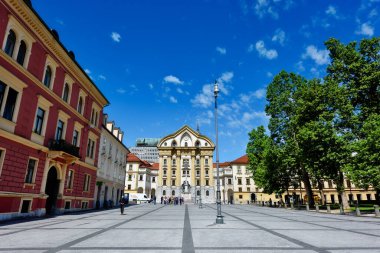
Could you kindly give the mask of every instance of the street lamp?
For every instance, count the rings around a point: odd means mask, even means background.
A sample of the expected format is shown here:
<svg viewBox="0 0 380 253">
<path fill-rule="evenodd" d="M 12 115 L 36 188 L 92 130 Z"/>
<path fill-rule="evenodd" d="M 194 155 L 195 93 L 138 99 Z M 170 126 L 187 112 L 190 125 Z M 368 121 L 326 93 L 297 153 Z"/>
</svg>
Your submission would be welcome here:
<svg viewBox="0 0 380 253">
<path fill-rule="evenodd" d="M 218 140 L 218 134 L 217 107 L 217 98 L 219 91 L 218 85 L 217 81 L 215 81 L 214 88 L 215 108 L 215 121 L 216 141 L 216 159 L 217 179 L 217 190 L 216 194 L 217 200 L 216 199 L 217 207 L 217 213 L 216 224 L 223 224 L 223 217 L 221 214 L 221 194 L 220 189 L 219 170 L 219 159 Z"/>
</svg>

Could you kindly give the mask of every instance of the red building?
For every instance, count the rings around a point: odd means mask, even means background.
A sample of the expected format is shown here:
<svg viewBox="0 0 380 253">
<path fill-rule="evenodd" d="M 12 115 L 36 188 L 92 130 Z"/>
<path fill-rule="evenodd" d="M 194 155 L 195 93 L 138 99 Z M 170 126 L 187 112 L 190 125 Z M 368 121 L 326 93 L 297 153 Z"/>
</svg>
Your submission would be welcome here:
<svg viewBox="0 0 380 253">
<path fill-rule="evenodd" d="M 25 215 L 42 215 L 46 213 L 59 213 L 81 209 L 93 208 L 99 140 L 101 132 L 102 110 L 108 101 L 75 60 L 75 56 L 60 43 L 58 33 L 48 28 L 31 6 L 30 1 L 16 0 L 0 0 L 0 39 L 1 43 L 0 58 L 0 220 Z"/>
</svg>

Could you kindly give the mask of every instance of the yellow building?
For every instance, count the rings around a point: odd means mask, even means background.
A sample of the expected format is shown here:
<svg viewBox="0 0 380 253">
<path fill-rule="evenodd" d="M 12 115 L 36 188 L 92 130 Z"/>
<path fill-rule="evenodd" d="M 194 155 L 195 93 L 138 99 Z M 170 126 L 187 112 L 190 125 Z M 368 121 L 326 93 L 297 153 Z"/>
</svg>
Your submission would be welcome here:
<svg viewBox="0 0 380 253">
<path fill-rule="evenodd" d="M 158 143 L 159 157 L 159 171 L 158 176 L 157 199 L 164 197 L 183 197 L 186 202 L 192 202 L 201 200 L 205 203 L 215 203 L 216 190 L 213 175 L 213 153 L 215 146 L 213 142 L 207 137 L 194 130 L 188 126 L 184 126 L 176 132 L 165 137 Z"/>
</svg>

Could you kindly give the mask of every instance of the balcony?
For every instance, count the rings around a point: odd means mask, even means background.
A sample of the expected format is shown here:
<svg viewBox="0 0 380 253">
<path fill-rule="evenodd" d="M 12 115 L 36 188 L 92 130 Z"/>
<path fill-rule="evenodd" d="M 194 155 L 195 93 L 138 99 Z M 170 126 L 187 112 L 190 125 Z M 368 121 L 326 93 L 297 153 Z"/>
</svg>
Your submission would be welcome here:
<svg viewBox="0 0 380 253">
<path fill-rule="evenodd" d="M 80 158 L 79 153 L 79 147 L 77 147 L 69 143 L 64 140 L 50 140 L 49 143 L 49 149 L 55 151 L 61 151 L 77 157 Z"/>
</svg>

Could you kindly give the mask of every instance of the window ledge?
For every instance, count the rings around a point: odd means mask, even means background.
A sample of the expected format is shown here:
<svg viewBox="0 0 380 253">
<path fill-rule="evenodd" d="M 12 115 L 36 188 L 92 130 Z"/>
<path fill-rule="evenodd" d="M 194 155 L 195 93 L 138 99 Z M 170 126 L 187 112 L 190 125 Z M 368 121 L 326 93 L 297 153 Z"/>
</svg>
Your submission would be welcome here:
<svg viewBox="0 0 380 253">
<path fill-rule="evenodd" d="M 32 132 L 31 138 L 31 142 L 32 141 L 38 144 L 43 145 L 44 143 L 45 136 L 40 135 L 36 133 Z"/>
<path fill-rule="evenodd" d="M 14 133 L 15 128 L 16 124 L 17 123 L 8 120 L 2 117 L 0 117 L 0 125 L 2 129 L 8 132 L 13 133 Z"/>
<path fill-rule="evenodd" d="M 34 183 L 24 183 L 23 188 L 30 188 L 34 189 L 36 184 Z"/>
</svg>

